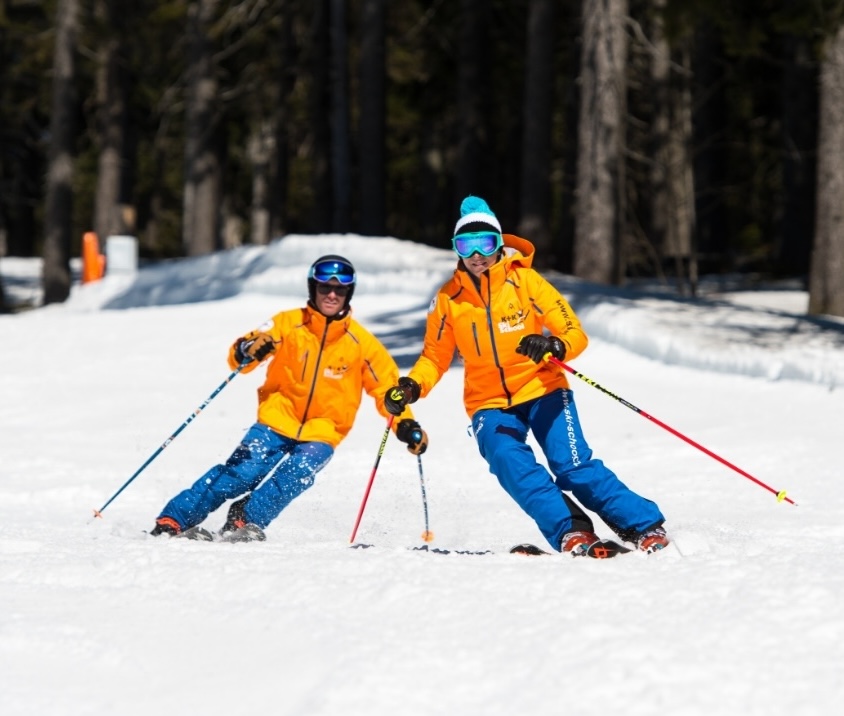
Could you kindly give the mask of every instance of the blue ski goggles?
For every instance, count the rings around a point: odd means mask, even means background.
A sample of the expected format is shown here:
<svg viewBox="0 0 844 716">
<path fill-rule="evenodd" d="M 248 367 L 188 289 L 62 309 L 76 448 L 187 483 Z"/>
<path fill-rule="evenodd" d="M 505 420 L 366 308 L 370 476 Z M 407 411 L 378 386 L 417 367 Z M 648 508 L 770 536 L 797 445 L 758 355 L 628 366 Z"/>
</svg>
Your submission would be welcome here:
<svg viewBox="0 0 844 716">
<path fill-rule="evenodd" d="M 460 258 L 467 259 L 475 253 L 479 253 L 485 257 L 491 256 L 503 246 L 503 239 L 501 234 L 496 232 L 473 232 L 454 235 L 453 242 L 453 249 Z"/>
<path fill-rule="evenodd" d="M 310 269 L 309 277 L 320 283 L 326 283 L 333 279 L 345 286 L 350 286 L 354 284 L 356 279 L 355 272 L 351 265 L 341 261 L 333 260 L 326 260 L 316 264 Z"/>
</svg>

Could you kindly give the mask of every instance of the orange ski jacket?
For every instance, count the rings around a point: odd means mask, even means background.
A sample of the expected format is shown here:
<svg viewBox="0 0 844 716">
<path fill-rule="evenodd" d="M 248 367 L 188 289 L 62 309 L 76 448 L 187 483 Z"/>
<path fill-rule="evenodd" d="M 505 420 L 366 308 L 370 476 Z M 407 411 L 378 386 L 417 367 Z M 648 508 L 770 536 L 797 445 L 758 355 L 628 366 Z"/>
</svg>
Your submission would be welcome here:
<svg viewBox="0 0 844 716">
<path fill-rule="evenodd" d="M 375 401 L 378 412 L 386 418 L 390 417 L 384 406 L 384 394 L 398 382 L 399 371 L 395 361 L 380 341 L 350 316 L 351 312 L 342 319 L 329 321 L 320 313 L 308 306 L 278 313 L 266 323 L 243 337 L 248 340 L 260 333 L 269 333 L 276 343 L 275 352 L 268 357 L 266 380 L 258 390 L 258 421 L 288 437 L 303 441 L 320 441 L 336 447 L 351 430 L 365 390 Z M 229 349 L 228 363 L 233 369 L 239 366 L 235 354 L 239 339 Z M 400 420 L 414 417 L 407 408 L 394 422 L 394 431 Z M 243 374 L 255 370 L 259 362 L 251 362 L 244 367 Z"/>
<path fill-rule="evenodd" d="M 514 235 L 504 234 L 505 256 L 486 271 L 477 283 L 460 262 L 452 277 L 439 290 L 429 306 L 423 352 L 408 375 L 419 383 L 423 398 L 433 388 L 452 363 L 456 350 L 464 366 L 464 406 L 470 418 L 479 409 L 508 407 L 526 402 L 568 385 L 565 373 L 557 367 L 537 363 L 515 352 L 519 342 L 526 335 L 548 332 L 560 338 L 566 346 L 566 360 L 574 358 L 586 348 L 588 339 L 567 300 L 531 266 L 535 249 L 530 242 Z"/>
</svg>

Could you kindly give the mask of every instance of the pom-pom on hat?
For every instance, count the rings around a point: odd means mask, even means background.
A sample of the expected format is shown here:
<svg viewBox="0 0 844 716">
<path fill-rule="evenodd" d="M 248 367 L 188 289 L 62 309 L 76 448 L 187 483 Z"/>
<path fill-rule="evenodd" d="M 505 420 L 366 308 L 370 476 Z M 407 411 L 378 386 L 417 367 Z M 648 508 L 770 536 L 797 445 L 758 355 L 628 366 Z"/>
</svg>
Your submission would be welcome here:
<svg viewBox="0 0 844 716">
<path fill-rule="evenodd" d="M 475 196 L 468 196 L 461 202 L 461 217 L 455 224 L 454 235 L 465 233 L 480 232 L 493 230 L 500 234 L 501 226 L 497 218 L 484 200 Z"/>
</svg>

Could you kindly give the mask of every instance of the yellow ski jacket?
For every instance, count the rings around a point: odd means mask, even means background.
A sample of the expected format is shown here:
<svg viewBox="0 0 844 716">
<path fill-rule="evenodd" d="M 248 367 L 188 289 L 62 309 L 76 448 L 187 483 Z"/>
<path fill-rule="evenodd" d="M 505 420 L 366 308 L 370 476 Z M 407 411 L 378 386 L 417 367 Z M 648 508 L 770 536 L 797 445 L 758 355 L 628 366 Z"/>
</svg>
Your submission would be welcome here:
<svg viewBox="0 0 844 716">
<path fill-rule="evenodd" d="M 266 380 L 258 390 L 258 421 L 288 437 L 303 441 L 320 441 L 336 447 L 351 430 L 365 390 L 375 401 L 378 412 L 386 418 L 391 417 L 384 407 L 384 394 L 397 383 L 399 372 L 397 365 L 382 343 L 348 314 L 344 318 L 330 321 L 319 312 L 308 306 L 278 313 L 266 323 L 242 338 L 249 340 L 261 332 L 271 334 L 276 344 L 275 352 L 268 357 Z M 233 370 L 239 365 L 234 354 L 239 339 L 229 349 L 228 361 Z M 394 430 L 401 419 L 414 417 L 407 408 L 394 422 Z M 254 370 L 260 363 L 252 361 L 241 371 L 246 374 Z"/>
<path fill-rule="evenodd" d="M 526 402 L 568 385 L 565 373 L 557 367 L 537 364 L 516 352 L 519 341 L 526 335 L 548 332 L 559 337 L 566 346 L 566 360 L 576 357 L 587 347 L 588 339 L 577 317 L 564 297 L 531 266 L 535 248 L 530 242 L 514 235 L 504 234 L 505 255 L 477 280 L 459 263 L 451 279 L 440 288 L 429 306 L 423 352 L 408 375 L 419 383 L 423 398 L 433 388 L 452 363 L 456 350 L 464 365 L 464 406 L 470 418 L 478 410 L 488 408 L 505 408 Z"/>
</svg>

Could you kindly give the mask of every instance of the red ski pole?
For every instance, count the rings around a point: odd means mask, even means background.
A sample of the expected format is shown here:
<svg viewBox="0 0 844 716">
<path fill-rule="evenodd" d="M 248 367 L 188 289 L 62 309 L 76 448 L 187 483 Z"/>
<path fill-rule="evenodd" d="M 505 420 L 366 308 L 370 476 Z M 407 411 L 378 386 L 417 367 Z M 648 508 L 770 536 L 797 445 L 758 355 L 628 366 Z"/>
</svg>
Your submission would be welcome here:
<svg viewBox="0 0 844 716">
<path fill-rule="evenodd" d="M 797 505 L 791 498 L 787 497 L 785 490 L 778 491 L 710 450 L 632 404 L 603 387 L 593 380 L 580 373 L 567 364 L 548 354 L 547 361 L 567 371 L 620 403 L 666 430 L 672 434 L 728 467 L 765 489 L 774 494 L 779 502 L 785 501 L 793 505 Z"/>
<path fill-rule="evenodd" d="M 385 448 L 394 419 L 394 416 L 390 416 L 386 428 L 381 441 L 377 455 L 357 516 L 349 542 L 353 543 L 361 520 L 378 467 Z"/>
</svg>

